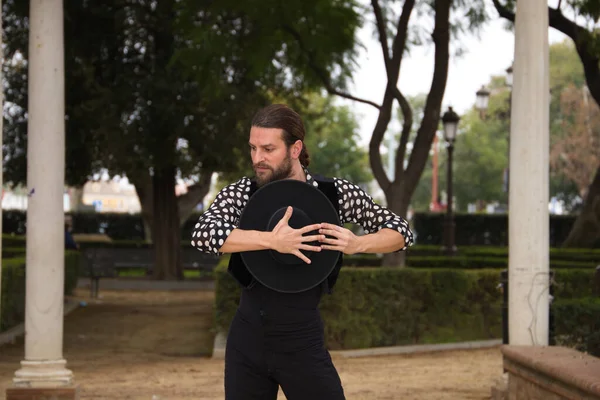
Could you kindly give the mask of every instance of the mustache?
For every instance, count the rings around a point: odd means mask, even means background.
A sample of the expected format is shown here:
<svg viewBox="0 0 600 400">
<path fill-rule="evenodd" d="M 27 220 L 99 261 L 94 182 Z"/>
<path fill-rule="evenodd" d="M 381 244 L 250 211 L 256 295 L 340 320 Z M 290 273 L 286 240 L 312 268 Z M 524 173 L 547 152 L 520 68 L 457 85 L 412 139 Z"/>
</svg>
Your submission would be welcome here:
<svg viewBox="0 0 600 400">
<path fill-rule="evenodd" d="M 271 167 L 265 164 L 255 164 L 253 168 L 255 169 L 259 168 L 263 168 L 272 169 Z"/>
</svg>

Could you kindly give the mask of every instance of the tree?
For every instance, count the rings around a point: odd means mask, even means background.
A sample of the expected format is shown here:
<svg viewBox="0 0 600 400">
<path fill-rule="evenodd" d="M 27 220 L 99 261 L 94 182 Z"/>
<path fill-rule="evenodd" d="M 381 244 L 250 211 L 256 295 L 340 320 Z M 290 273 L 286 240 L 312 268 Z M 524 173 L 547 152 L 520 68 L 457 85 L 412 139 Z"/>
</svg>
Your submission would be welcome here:
<svg viewBox="0 0 600 400">
<path fill-rule="evenodd" d="M 595 171 L 600 163 L 600 107 L 589 98 L 589 92 L 586 86 L 580 89 L 572 85 L 563 92 L 561 98 L 561 126 L 563 134 L 553 143 L 550 153 L 551 169 L 559 170 L 571 181 L 575 184 L 581 198 L 585 198 Z"/>
<path fill-rule="evenodd" d="M 232 147 L 241 147 L 247 140 L 247 123 L 256 109 L 268 101 L 268 92 L 298 93 L 317 86 L 317 79 L 302 57 L 298 39 L 313 46 L 319 44 L 313 63 L 333 82 L 342 87 L 351 70 L 355 45 L 354 32 L 359 23 L 359 16 L 352 0 L 333 1 L 317 0 L 287 2 L 284 8 L 278 1 L 221 1 L 164 0 L 156 1 L 91 0 L 84 2 L 65 2 L 65 41 L 67 81 L 67 159 L 72 180 L 80 182 L 87 180 L 90 174 L 104 168 L 112 175 L 126 175 L 135 186 L 142 206 L 142 215 L 152 231 L 155 253 L 155 279 L 182 279 L 180 225 L 206 193 L 213 172 L 230 170 L 236 167 L 236 159 L 229 156 Z M 8 59 L 21 55 L 27 60 L 27 2 L 5 2 L 3 17 L 6 21 Z M 26 80 L 22 73 L 13 72 L 6 77 L 16 94 L 6 100 L 17 104 L 15 121 L 26 121 Z M 9 155 L 18 155 L 26 141 L 25 123 L 10 128 L 14 138 L 10 143 Z M 186 195 L 176 198 L 175 179 L 180 178 L 192 183 Z M 22 162 L 14 171 L 24 170 L 24 158 L 11 157 L 9 163 Z M 23 181 L 25 177 L 14 174 L 12 182 Z"/>
<path fill-rule="evenodd" d="M 496 201 L 506 201 L 507 196 L 503 189 L 503 172 L 507 165 L 507 156 L 508 144 L 506 132 L 506 120 L 495 118 L 482 120 L 476 111 L 473 110 L 461 118 L 462 134 L 457 136 L 455 149 L 456 159 L 454 187 L 458 209 L 465 209 L 469 203 L 490 203 Z M 490 111 L 495 114 L 502 109 L 505 102 L 498 98 L 491 98 Z"/>
<path fill-rule="evenodd" d="M 385 194 L 387 205 L 395 212 L 401 215 L 406 215 L 409 204 L 427 162 L 432 141 L 440 125 L 441 105 L 446 86 L 450 53 L 450 43 L 451 35 L 465 30 L 474 31 L 485 19 L 485 9 L 477 2 L 444 0 L 417 2 L 413 0 L 406 0 L 397 14 L 398 3 L 391 1 L 383 3 L 378 0 L 371 0 L 369 14 L 372 15 L 384 62 L 387 81 L 383 99 L 378 103 L 353 96 L 329 81 L 325 72 L 316 63 L 315 53 L 318 48 L 299 41 L 306 57 L 314 71 L 318 73 L 329 93 L 374 106 L 379 112 L 369 145 L 369 160 L 375 178 Z M 409 151 L 407 147 L 413 124 L 413 111 L 407 99 L 397 85 L 402 61 L 411 45 L 427 42 L 428 37 L 432 40 L 434 47 L 434 70 L 431 85 L 425 104 L 422 121 L 420 125 L 406 165 L 404 161 Z M 395 171 L 393 181 L 388 177 L 384 169 L 380 148 L 393 114 L 394 104 L 398 105 L 403 116 L 402 131 L 396 153 Z M 404 253 L 385 254 L 384 266 L 404 265 Z M 451 10 L 461 14 L 464 19 L 451 19 Z M 434 28 L 428 32 L 429 26 Z"/>
<path fill-rule="evenodd" d="M 595 0 L 570 0 L 564 2 L 560 0 L 556 8 L 548 6 L 549 18 L 549 25 L 566 35 L 572 40 L 582 64 L 585 76 L 586 83 L 591 95 L 596 103 L 600 105 L 600 35 L 598 31 L 598 22 L 600 18 L 600 4 Z M 563 245 L 567 247 L 589 247 L 600 242 L 600 165 L 597 165 L 593 180 L 586 194 L 583 207 Z M 515 0 L 492 0 L 495 7 L 501 17 L 514 23 L 515 15 Z M 570 19 L 563 13 L 564 9 L 574 18 Z M 578 23 L 582 19 L 584 24 Z"/>
</svg>

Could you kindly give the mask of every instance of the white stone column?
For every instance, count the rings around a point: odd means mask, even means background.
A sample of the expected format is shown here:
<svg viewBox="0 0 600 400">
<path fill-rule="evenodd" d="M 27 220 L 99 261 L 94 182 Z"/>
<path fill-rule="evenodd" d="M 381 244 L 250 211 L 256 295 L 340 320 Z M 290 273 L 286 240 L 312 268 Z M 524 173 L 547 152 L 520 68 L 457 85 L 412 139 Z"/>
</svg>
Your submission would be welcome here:
<svg viewBox="0 0 600 400">
<path fill-rule="evenodd" d="M 546 0 L 518 0 L 515 25 L 515 48 L 510 141 L 509 236 L 509 344 L 514 345 L 548 345 L 549 294 L 549 105 L 548 5 Z"/>
<path fill-rule="evenodd" d="M 2 207 L 1 205 L 3 196 L 1 196 L 3 193 L 3 167 L 0 171 L 0 236 L 3 231 L 2 218 L 3 218 Z M 2 310 L 2 261 L 1 257 L 2 251 L 2 241 L 0 237 L 0 322 L 2 318 L 1 308 Z M 2 10 L 2 1 L 0 0 L 0 49 L 2 48 L 3 40 Z M 3 147 L 3 118 L 0 118 L 0 152 Z M 3 78 L 2 70 L 4 58 L 4 53 L 0 51 L 0 82 L 4 81 Z M 0 85 L 0 110 L 3 110 L 4 98 L 3 85 Z"/>
<path fill-rule="evenodd" d="M 72 372 L 66 368 L 66 362 L 63 358 L 64 243 L 64 221 L 63 198 L 65 160 L 64 75 L 63 0 L 30 0 L 28 115 L 27 185 L 29 193 L 27 215 L 26 274 L 25 360 L 21 362 L 21 369 L 15 372 L 14 383 L 16 387 L 53 387 L 70 385 L 72 381 Z"/>
</svg>

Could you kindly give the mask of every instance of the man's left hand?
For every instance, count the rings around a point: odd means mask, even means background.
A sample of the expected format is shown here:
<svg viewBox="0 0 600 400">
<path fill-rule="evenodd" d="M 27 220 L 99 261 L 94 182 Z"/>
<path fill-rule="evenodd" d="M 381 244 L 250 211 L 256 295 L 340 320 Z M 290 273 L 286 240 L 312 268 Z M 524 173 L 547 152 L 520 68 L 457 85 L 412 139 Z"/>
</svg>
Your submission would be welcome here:
<svg viewBox="0 0 600 400">
<path fill-rule="evenodd" d="M 359 252 L 359 238 L 351 231 L 343 227 L 327 223 L 321 223 L 322 228 L 318 232 L 327 236 L 331 236 L 333 238 L 325 238 L 320 240 L 322 244 L 321 247 L 325 250 L 330 250 L 339 251 L 347 255 L 354 254 Z"/>
</svg>

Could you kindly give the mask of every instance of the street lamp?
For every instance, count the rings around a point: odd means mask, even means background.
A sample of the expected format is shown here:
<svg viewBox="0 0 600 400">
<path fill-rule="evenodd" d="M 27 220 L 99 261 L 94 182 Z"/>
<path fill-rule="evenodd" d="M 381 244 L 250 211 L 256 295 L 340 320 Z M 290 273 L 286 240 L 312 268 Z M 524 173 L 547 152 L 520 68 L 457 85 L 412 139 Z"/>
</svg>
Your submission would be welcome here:
<svg viewBox="0 0 600 400">
<path fill-rule="evenodd" d="M 458 124 L 460 117 L 453 111 L 452 107 L 449 107 L 447 112 L 444 113 L 441 119 L 443 124 L 444 132 L 444 137 L 447 143 L 448 156 L 447 171 L 447 204 L 446 217 L 444 225 L 444 250 L 446 254 L 451 255 L 455 254 L 456 250 L 455 241 L 455 226 L 452 208 L 453 204 L 453 192 L 452 171 L 452 167 L 454 143 L 456 137 Z"/>
<path fill-rule="evenodd" d="M 506 74 L 505 81 L 507 86 L 512 88 L 513 82 L 513 67 L 511 64 L 506 70 Z"/>
<path fill-rule="evenodd" d="M 509 90 L 510 91 L 508 101 L 508 109 L 509 131 L 507 137 L 508 146 L 507 155 L 508 164 L 504 170 L 503 175 L 503 191 L 508 194 L 509 190 L 510 176 L 510 171 L 509 167 L 510 163 L 510 132 L 512 101 L 513 70 L 512 63 L 506 70 L 505 83 Z M 476 92 L 476 107 L 480 113 L 480 118 L 484 119 L 485 113 L 488 107 L 490 92 L 484 86 Z M 507 196 L 507 207 L 509 202 Z"/>
<path fill-rule="evenodd" d="M 490 92 L 483 84 L 482 86 L 476 93 L 476 108 L 479 110 L 481 119 L 484 119 L 485 113 L 488 107 Z"/>
</svg>

